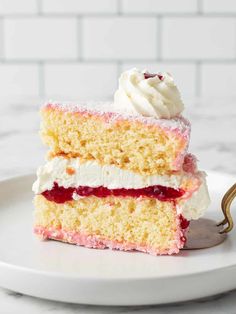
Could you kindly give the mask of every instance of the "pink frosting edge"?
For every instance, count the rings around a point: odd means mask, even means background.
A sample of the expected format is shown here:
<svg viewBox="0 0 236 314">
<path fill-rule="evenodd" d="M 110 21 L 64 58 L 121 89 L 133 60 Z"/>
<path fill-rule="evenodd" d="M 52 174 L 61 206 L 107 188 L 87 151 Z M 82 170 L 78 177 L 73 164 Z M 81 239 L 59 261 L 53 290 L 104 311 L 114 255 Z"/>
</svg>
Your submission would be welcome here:
<svg viewBox="0 0 236 314">
<path fill-rule="evenodd" d="M 182 139 L 186 144 L 184 150 L 180 151 L 177 155 L 175 160 L 173 164 L 173 170 L 178 171 L 181 167 L 189 146 L 190 135 L 191 131 L 191 125 L 189 121 L 181 115 L 171 119 L 158 119 L 151 117 L 146 117 L 139 115 L 131 115 L 126 113 L 122 113 L 110 110 L 107 107 L 105 111 L 102 108 L 103 103 L 97 104 L 97 108 L 87 108 L 85 104 L 64 104 L 49 102 L 43 105 L 42 109 L 47 110 L 51 109 L 66 112 L 75 113 L 83 115 L 94 115 L 103 118 L 105 122 L 111 123 L 110 122 L 126 120 L 132 121 L 136 121 L 150 126 L 155 126 L 159 127 L 164 130 L 164 131 Z M 101 105 L 101 109 L 99 109 L 98 105 Z"/>
<path fill-rule="evenodd" d="M 177 231 L 173 247 L 165 249 L 159 249 L 136 243 L 120 242 L 116 240 L 110 240 L 98 235 L 90 235 L 83 233 L 72 231 L 63 230 L 50 227 L 48 228 L 38 225 L 34 227 L 34 233 L 39 236 L 42 240 L 51 239 L 65 242 L 89 248 L 100 249 L 107 249 L 126 251 L 138 251 L 150 254 L 155 256 L 160 255 L 170 255 L 179 253 L 179 251 L 184 245 L 185 241 L 183 239 L 187 229 L 183 230 L 180 227 L 179 219 L 177 218 L 178 231 Z"/>
<path fill-rule="evenodd" d="M 189 121 L 181 115 L 175 117 L 171 119 L 158 119 L 154 117 L 146 117 L 139 114 L 131 114 L 119 111 L 112 108 L 112 103 L 110 109 L 107 103 L 105 109 L 103 108 L 104 103 L 95 103 L 94 108 L 92 106 L 93 103 L 81 104 L 72 104 L 68 103 L 66 104 L 62 103 L 46 102 L 42 107 L 43 110 L 52 109 L 60 111 L 67 112 L 84 115 L 93 115 L 102 117 L 106 122 L 121 121 L 123 120 L 138 121 L 147 125 L 154 126 L 156 125 L 165 130 L 173 132 L 184 138 L 189 139 L 189 135 L 191 130 L 191 126 Z"/>
</svg>

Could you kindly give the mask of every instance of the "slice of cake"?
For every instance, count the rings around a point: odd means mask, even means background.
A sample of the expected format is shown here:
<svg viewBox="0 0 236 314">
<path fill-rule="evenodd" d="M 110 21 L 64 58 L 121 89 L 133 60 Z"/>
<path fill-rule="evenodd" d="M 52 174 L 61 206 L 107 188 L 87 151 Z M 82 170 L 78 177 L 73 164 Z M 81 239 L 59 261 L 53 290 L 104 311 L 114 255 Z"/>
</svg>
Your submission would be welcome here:
<svg viewBox="0 0 236 314">
<path fill-rule="evenodd" d="M 38 169 L 36 182 L 33 187 L 35 194 L 35 221 L 34 232 L 44 239 L 53 239 L 94 248 L 106 248 L 143 251 L 154 255 L 178 253 L 186 241 L 186 233 L 191 219 L 198 219 L 204 212 L 209 203 L 209 198 L 204 173 L 197 170 L 195 157 L 187 153 L 190 131 L 190 123 L 180 115 L 184 108 L 177 87 L 168 73 L 152 74 L 133 69 L 122 74 L 113 104 L 104 105 L 87 104 L 83 105 L 48 103 L 41 109 L 42 119 L 41 134 L 43 142 L 50 147 L 47 163 Z"/>
</svg>

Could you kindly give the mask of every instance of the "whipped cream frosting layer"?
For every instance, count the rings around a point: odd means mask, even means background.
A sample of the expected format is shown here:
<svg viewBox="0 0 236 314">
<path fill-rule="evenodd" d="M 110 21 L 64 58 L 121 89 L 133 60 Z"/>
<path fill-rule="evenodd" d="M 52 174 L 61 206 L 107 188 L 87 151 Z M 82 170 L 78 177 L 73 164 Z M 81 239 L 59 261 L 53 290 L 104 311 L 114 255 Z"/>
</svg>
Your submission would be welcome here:
<svg viewBox="0 0 236 314">
<path fill-rule="evenodd" d="M 178 175 L 159 175 L 143 176 L 127 170 L 122 170 L 116 166 L 108 165 L 102 166 L 94 161 L 89 161 L 81 163 L 79 158 L 73 158 L 55 157 L 39 168 L 37 172 L 37 179 L 33 186 L 33 190 L 37 195 L 47 190 L 52 190 L 55 181 L 60 186 L 66 187 L 64 188 L 83 186 L 96 187 L 103 186 L 109 189 L 117 189 L 121 188 L 130 189 L 137 189 L 155 185 L 160 185 L 173 188 L 178 189 L 186 176 L 192 177 L 192 173 L 178 172 Z"/>
<path fill-rule="evenodd" d="M 60 186 L 67 188 L 72 187 L 85 186 L 96 187 L 103 186 L 112 189 L 120 188 L 133 189 L 143 188 L 154 185 L 160 185 L 173 188 L 178 189 L 186 176 L 194 176 L 190 173 L 184 172 L 178 172 L 178 175 L 164 175 L 142 176 L 126 170 L 122 170 L 114 166 L 101 166 L 93 161 L 86 162 L 81 164 L 79 158 L 72 158 L 68 159 L 61 157 L 55 157 L 37 170 L 37 179 L 33 185 L 33 190 L 36 194 L 40 194 L 45 191 L 53 188 L 55 181 Z M 189 191 L 177 204 L 177 209 L 178 213 L 183 215 L 187 220 L 197 219 L 203 215 L 210 202 L 209 196 L 206 183 L 204 172 L 197 172 L 202 185 L 195 191 Z M 80 198 L 76 195 L 73 195 L 74 200 L 78 200 Z"/>
<path fill-rule="evenodd" d="M 178 116 L 183 111 L 184 107 L 178 88 L 175 84 L 172 76 L 166 72 L 155 74 L 153 74 L 133 68 L 133 69 L 123 72 L 119 79 L 119 87 L 114 96 L 114 104 L 125 111 L 129 112 L 138 113 L 144 116 L 169 119 Z"/>
<path fill-rule="evenodd" d="M 202 182 L 198 190 L 195 191 L 190 197 L 185 200 L 181 201 L 176 205 L 177 207 L 177 211 L 178 213 L 183 215 L 187 220 L 196 220 L 203 216 L 206 210 L 210 204 L 210 199 L 208 190 L 206 182 L 205 175 L 202 175 Z"/>
</svg>

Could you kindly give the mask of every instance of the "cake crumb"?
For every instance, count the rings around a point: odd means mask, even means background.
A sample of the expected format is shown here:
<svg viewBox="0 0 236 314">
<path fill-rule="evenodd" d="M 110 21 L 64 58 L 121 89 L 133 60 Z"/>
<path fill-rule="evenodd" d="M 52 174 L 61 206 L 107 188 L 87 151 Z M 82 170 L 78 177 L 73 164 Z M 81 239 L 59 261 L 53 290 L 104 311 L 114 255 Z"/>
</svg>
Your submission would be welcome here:
<svg viewBox="0 0 236 314">
<path fill-rule="evenodd" d="M 68 175 L 72 175 L 75 174 L 75 169 L 72 167 L 68 167 L 67 166 L 66 171 Z"/>
</svg>

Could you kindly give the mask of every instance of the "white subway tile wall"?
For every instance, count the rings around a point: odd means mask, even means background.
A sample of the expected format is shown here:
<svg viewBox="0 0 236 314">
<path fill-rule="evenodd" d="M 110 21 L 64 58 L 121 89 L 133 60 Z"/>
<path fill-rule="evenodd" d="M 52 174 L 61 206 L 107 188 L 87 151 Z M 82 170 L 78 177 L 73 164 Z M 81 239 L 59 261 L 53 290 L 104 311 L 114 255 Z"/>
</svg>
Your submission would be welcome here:
<svg viewBox="0 0 236 314">
<path fill-rule="evenodd" d="M 198 10 L 198 0 L 143 0 L 121 0 L 122 12 L 127 13 L 154 13 L 158 14 L 167 13 L 196 13 Z"/>
<path fill-rule="evenodd" d="M 86 100 L 84 99 L 104 100 L 111 99 L 114 92 L 117 87 L 117 79 L 121 71 L 135 66 L 152 71 L 167 71 L 173 74 L 182 92 L 184 97 L 217 96 L 236 96 L 236 0 L 96 0 L 0 0 L 0 97 L 32 97 Z"/>
<path fill-rule="evenodd" d="M 0 13 L 1 15 L 14 14 L 37 14 L 37 10 L 38 6 L 37 4 L 37 0 L 0 0 Z"/>
<path fill-rule="evenodd" d="M 203 11 L 207 13 L 236 13 L 236 1 L 234 0 L 204 0 L 203 3 Z"/>
<path fill-rule="evenodd" d="M 66 13 L 79 14 L 94 13 L 92 14 L 109 13 L 116 13 L 118 5 L 116 0 L 61 0 L 42 0 L 42 12 L 47 13 L 52 13 L 64 14 Z"/>
<path fill-rule="evenodd" d="M 47 96 L 51 98 L 62 99 L 62 98 L 71 99 L 88 100 L 111 99 L 113 93 L 116 88 L 117 76 L 117 68 L 115 64 L 101 63 L 66 63 L 64 64 L 60 63 L 58 64 L 49 64 L 45 65 L 44 73 L 45 75 L 45 92 Z"/>
<path fill-rule="evenodd" d="M 202 17 L 191 17 L 185 18 L 173 17 L 163 19 L 162 32 L 162 49 L 161 54 L 163 58 L 171 59 L 188 60 L 221 59 L 235 59 L 236 35 L 236 24 L 234 18 L 228 18 L 206 17 Z"/>
<path fill-rule="evenodd" d="M 236 64 L 218 64 L 212 63 L 214 64 L 203 64 L 201 72 L 202 87 L 201 94 L 204 96 L 232 96 L 230 97 L 236 96 Z"/>
<path fill-rule="evenodd" d="M 82 38 L 82 55 L 85 60 L 92 60 L 90 59 L 99 60 L 143 60 L 148 59 L 155 60 L 158 56 L 157 49 L 158 43 L 157 38 L 158 26 L 157 19 L 150 17 L 146 18 L 140 17 L 114 17 L 95 17 L 84 18 L 81 25 L 83 33 Z"/>
<path fill-rule="evenodd" d="M 5 58 L 12 60 L 45 60 L 62 59 L 74 60 L 78 57 L 77 28 L 79 27 L 76 18 L 58 18 L 38 17 L 40 18 L 32 17 L 27 17 L 25 18 L 8 18 L 4 21 L 5 49 Z"/>
<path fill-rule="evenodd" d="M 39 85 L 38 64 L 10 64 L 4 63 L 6 64 L 0 64 L 0 76 L 1 96 L 4 98 L 8 98 L 15 97 L 13 98 L 22 97 L 39 97 Z"/>
</svg>

